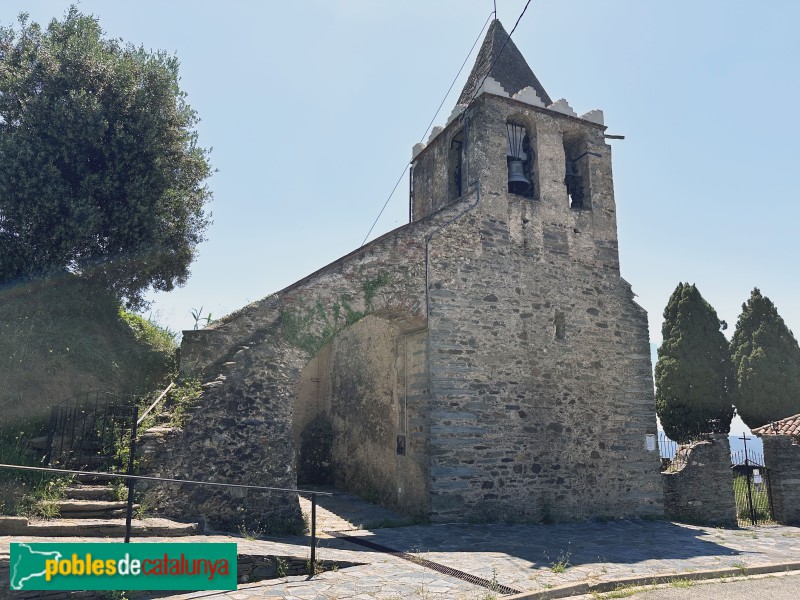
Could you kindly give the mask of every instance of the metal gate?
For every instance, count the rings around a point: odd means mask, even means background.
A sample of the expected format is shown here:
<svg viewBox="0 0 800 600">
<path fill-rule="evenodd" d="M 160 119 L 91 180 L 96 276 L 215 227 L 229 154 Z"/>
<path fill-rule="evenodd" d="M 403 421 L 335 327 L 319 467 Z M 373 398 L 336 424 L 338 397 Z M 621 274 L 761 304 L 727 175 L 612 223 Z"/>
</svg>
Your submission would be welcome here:
<svg viewBox="0 0 800 600">
<path fill-rule="evenodd" d="M 748 449 L 745 444 L 745 450 L 732 453 L 732 460 L 733 482 L 737 516 L 737 521 L 740 526 L 756 525 L 770 523 L 774 523 L 774 512 L 769 469 L 765 468 L 763 456 Z"/>
<path fill-rule="evenodd" d="M 78 470 L 102 471 L 107 469 L 120 472 L 126 467 L 128 462 L 127 449 L 135 432 L 137 408 L 110 393 L 102 392 L 90 392 L 64 401 L 52 409 L 44 463 L 49 465 Z"/>
</svg>

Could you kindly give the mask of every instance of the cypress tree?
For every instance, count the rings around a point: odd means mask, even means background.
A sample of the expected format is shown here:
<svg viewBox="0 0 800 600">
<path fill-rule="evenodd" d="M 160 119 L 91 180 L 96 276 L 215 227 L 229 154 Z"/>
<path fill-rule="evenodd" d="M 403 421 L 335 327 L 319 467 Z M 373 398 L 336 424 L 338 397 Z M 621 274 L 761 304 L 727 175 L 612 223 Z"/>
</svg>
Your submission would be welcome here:
<svg viewBox="0 0 800 600">
<path fill-rule="evenodd" d="M 682 443 L 696 439 L 705 433 L 728 433 L 734 412 L 728 391 L 734 375 L 727 342 L 720 328 L 721 323 L 713 307 L 704 300 L 695 285 L 679 283 L 665 308 L 662 329 L 663 342 L 658 350 L 658 359 L 655 370 L 657 412 L 665 432 L 672 439 Z"/>
<path fill-rule="evenodd" d="M 749 427 L 758 427 L 800 412 L 800 348 L 797 341 L 782 319 L 773 303 L 756 288 L 742 308 L 731 343 L 731 353 L 736 373 L 736 383 L 733 399 L 741 417 Z"/>
</svg>

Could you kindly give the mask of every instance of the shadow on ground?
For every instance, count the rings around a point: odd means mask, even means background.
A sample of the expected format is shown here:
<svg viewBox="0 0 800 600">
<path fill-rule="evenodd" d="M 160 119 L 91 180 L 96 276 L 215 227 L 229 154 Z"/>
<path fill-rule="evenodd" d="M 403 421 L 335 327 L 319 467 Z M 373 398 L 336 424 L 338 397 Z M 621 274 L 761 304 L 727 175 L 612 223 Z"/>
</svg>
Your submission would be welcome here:
<svg viewBox="0 0 800 600">
<path fill-rule="evenodd" d="M 369 541 L 397 551 L 411 553 L 498 553 L 516 557 L 531 564 L 531 568 L 552 567 L 560 562 L 574 566 L 597 563 L 637 563 L 649 560 L 680 560 L 712 556 L 737 556 L 741 551 L 724 545 L 722 538 L 738 532 L 732 530 L 712 530 L 665 521 L 629 520 L 556 524 L 451 524 L 400 526 L 410 524 L 409 519 L 352 495 L 333 488 L 319 488 L 319 491 L 336 492 L 335 496 L 318 496 L 318 531 L 342 531 L 354 536 L 365 536 Z M 354 544 L 341 539 L 322 539 L 319 546 L 354 551 Z M 368 531 L 356 531 L 346 523 L 367 524 Z M 715 536 L 715 531 L 728 534 Z M 745 536 L 747 530 L 738 530 Z"/>
<path fill-rule="evenodd" d="M 734 556 L 742 553 L 713 540 L 707 530 L 665 521 L 633 521 L 626 520 L 600 523 L 591 522 L 547 525 L 527 524 L 506 525 L 502 524 L 465 525 L 459 524 L 403 527 L 394 529 L 378 529 L 357 535 L 369 535 L 369 540 L 398 551 L 426 553 L 501 553 L 528 561 L 532 568 L 550 567 L 561 562 L 576 566 L 598 562 L 623 564 L 666 559 L 682 560 L 706 556 Z"/>
</svg>

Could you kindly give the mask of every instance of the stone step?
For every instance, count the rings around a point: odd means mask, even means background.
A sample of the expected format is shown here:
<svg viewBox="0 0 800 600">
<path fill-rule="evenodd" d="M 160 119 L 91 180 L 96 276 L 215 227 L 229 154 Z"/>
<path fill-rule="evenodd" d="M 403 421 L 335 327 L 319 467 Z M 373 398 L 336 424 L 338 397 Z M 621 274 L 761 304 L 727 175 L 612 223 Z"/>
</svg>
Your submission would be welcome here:
<svg viewBox="0 0 800 600">
<path fill-rule="evenodd" d="M 95 467 L 99 465 L 107 465 L 114 464 L 118 460 L 114 456 L 95 454 L 91 454 L 90 451 L 86 451 L 81 454 L 75 453 L 74 456 L 74 460 L 80 459 L 80 462 L 84 468 L 87 467 Z"/>
<path fill-rule="evenodd" d="M 32 438 L 28 443 L 31 448 L 39 450 L 46 450 L 48 447 L 48 435 Z"/>
<path fill-rule="evenodd" d="M 104 485 L 114 481 L 120 481 L 122 480 L 114 477 L 112 477 L 92 474 L 90 473 L 88 474 L 80 474 L 74 476 L 75 480 L 83 484 L 99 484 Z"/>
<path fill-rule="evenodd" d="M 125 533 L 125 519 L 62 519 L 46 521 L 32 521 L 23 517 L 0 517 L 0 535 L 21 536 L 84 537 L 123 537 Z M 173 537 L 196 535 L 203 532 L 197 523 L 182 523 L 162 518 L 132 519 L 132 536 Z"/>
<path fill-rule="evenodd" d="M 50 465 L 44 465 L 56 468 L 85 471 L 91 471 L 106 472 L 119 466 L 117 458 L 113 456 L 92 454 L 88 452 L 80 454 L 77 452 L 73 454 L 66 454 L 60 457 L 56 454 L 53 455 L 53 459 Z"/>
<path fill-rule="evenodd" d="M 113 518 L 125 516 L 127 505 L 125 501 L 74 500 L 67 499 L 66 500 L 52 501 L 47 503 L 57 507 L 61 517 L 66 518 L 78 519 L 97 518 Z M 140 506 L 135 504 L 134 510 Z"/>
<path fill-rule="evenodd" d="M 55 437 L 52 443 L 51 450 L 54 455 L 69 454 L 76 456 L 80 453 L 85 455 L 97 453 L 103 449 L 103 445 L 101 441 L 97 440 L 72 440 L 72 443 L 68 440 L 63 440 L 59 437 Z M 47 449 L 46 442 L 46 437 L 42 438 L 37 438 L 36 443 L 42 446 L 42 449 Z"/>
<path fill-rule="evenodd" d="M 75 500 L 117 501 L 119 499 L 114 490 L 106 486 L 94 486 L 88 485 L 86 486 L 73 486 L 65 488 L 64 492 L 66 499 Z"/>
<path fill-rule="evenodd" d="M 174 429 L 176 428 L 168 425 L 158 425 L 150 428 L 143 432 L 142 436 L 158 437 L 162 437 L 171 433 Z"/>
</svg>

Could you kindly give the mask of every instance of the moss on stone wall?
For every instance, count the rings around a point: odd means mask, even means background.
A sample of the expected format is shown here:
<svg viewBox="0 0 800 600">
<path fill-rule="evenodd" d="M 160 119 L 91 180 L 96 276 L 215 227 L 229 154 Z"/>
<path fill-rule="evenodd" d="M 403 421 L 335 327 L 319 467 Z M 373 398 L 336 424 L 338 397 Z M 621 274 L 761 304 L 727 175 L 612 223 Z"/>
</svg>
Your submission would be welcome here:
<svg viewBox="0 0 800 600">
<path fill-rule="evenodd" d="M 388 273 L 382 272 L 371 278 L 366 278 L 362 281 L 363 301 L 364 310 L 360 311 L 353 308 L 354 299 L 349 295 L 343 295 L 326 308 L 320 300 L 309 306 L 295 310 L 281 310 L 280 321 L 283 337 L 291 344 L 305 351 L 312 356 L 316 355 L 322 347 L 344 328 L 354 324 L 375 310 L 374 303 L 376 292 L 390 283 L 391 279 Z"/>
</svg>

